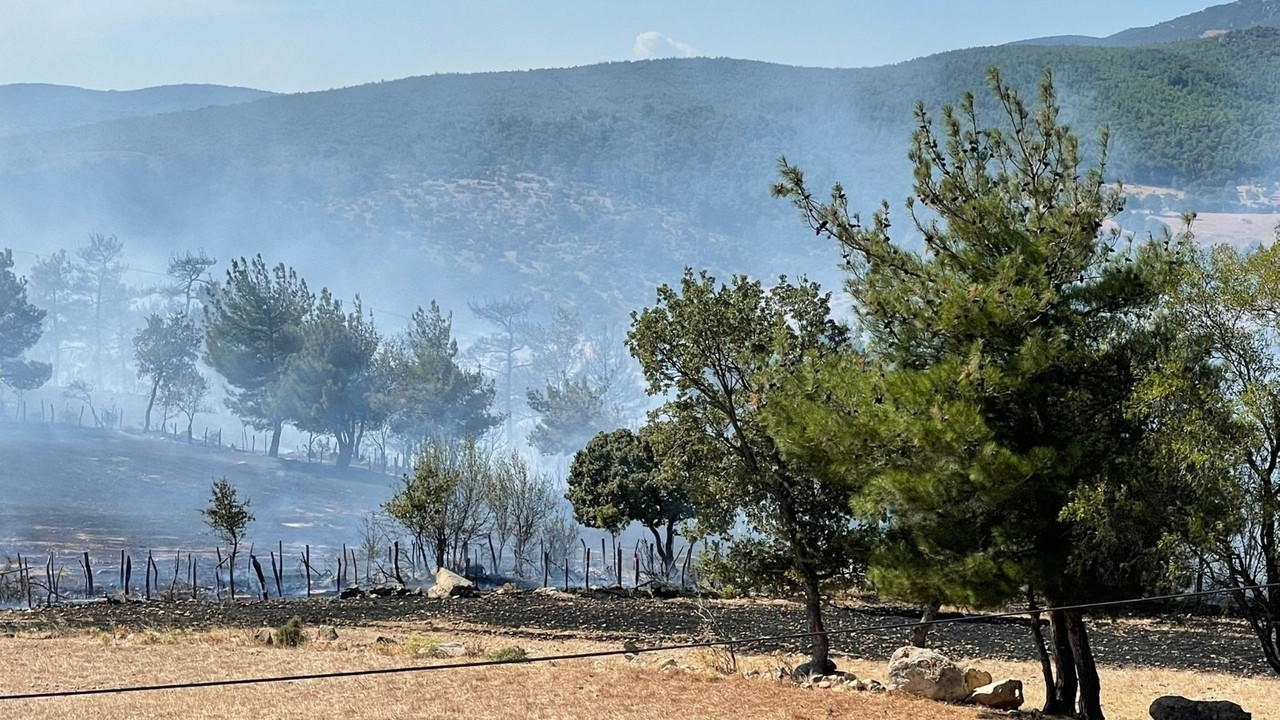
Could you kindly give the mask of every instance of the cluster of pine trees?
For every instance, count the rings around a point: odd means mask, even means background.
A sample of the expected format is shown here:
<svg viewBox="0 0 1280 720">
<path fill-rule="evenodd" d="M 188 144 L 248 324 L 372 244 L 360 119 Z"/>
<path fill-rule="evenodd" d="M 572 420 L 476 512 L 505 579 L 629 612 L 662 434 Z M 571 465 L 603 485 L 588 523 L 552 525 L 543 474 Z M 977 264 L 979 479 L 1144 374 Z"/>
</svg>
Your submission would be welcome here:
<svg viewBox="0 0 1280 720">
<path fill-rule="evenodd" d="M 730 550 L 710 564 L 716 578 L 743 589 L 785 588 L 804 595 L 813 639 L 811 670 L 830 669 L 822 599 L 832 584 L 869 578 L 881 594 L 927 606 L 1001 607 L 1014 602 L 1049 609 L 1049 639 L 1033 617 L 1030 635 L 1043 662 L 1048 713 L 1102 719 L 1101 689 L 1083 611 L 1062 608 L 1196 586 L 1224 588 L 1253 626 L 1269 663 L 1280 673 L 1280 606 L 1270 585 L 1279 582 L 1280 354 L 1280 249 L 1201 249 L 1193 243 L 1190 214 L 1184 233 L 1134 238 L 1112 223 L 1125 198 L 1104 180 L 1107 139 L 1087 154 L 1062 120 L 1051 77 L 1045 76 L 1037 104 L 1027 104 L 993 71 L 990 77 L 998 120 L 988 124 L 971 94 L 935 119 L 920 106 L 910 152 L 916 188 L 901 218 L 885 205 L 867 217 L 856 213 L 840 184 L 826 198 L 814 194 L 801 170 L 783 160 L 775 194 L 794 203 L 810 230 L 839 249 L 855 319 L 842 323 L 816 284 L 781 278 L 770 287 L 742 276 L 725 283 L 688 270 L 678 287 L 661 286 L 655 305 L 635 314 L 628 341 L 653 394 L 664 400 L 637 439 L 602 433 L 575 457 L 569 492 L 580 522 L 615 527 L 619 510 L 656 527 L 658 503 L 628 505 L 647 494 L 694 523 L 686 532 L 726 538 Z"/>
</svg>

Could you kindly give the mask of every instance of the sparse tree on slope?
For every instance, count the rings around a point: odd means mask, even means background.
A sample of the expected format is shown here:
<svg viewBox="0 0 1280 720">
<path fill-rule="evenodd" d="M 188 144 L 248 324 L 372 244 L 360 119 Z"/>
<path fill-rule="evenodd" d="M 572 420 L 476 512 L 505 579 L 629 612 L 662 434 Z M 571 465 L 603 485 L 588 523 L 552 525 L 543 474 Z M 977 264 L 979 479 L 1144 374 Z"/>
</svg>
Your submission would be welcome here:
<svg viewBox="0 0 1280 720">
<path fill-rule="evenodd" d="M 287 417 L 287 407 L 280 393 L 288 360 L 303 348 L 303 324 L 314 301 L 305 282 L 282 264 L 269 270 L 260 255 L 251 260 L 233 260 L 224 285 L 206 308 L 206 363 L 223 376 L 232 388 L 226 401 L 228 408 L 260 430 L 270 429 L 272 433 L 268 456 L 277 457 L 283 424 Z"/>
<path fill-rule="evenodd" d="M 200 298 L 201 294 L 213 288 L 214 282 L 208 271 L 217 261 L 209 256 L 201 249 L 194 253 L 188 251 L 184 254 L 171 256 L 168 263 L 167 274 L 173 280 L 169 290 L 173 297 L 182 299 L 182 313 L 193 318 L 198 317 L 192 313 L 192 303 Z"/>
<path fill-rule="evenodd" d="M 28 302 L 25 279 L 18 278 L 13 271 L 12 251 L 5 249 L 0 255 L 0 382 L 19 390 L 34 389 L 44 384 L 50 377 L 51 369 L 50 364 L 24 360 L 23 356 L 40 338 L 45 312 Z"/>
<path fill-rule="evenodd" d="M 41 347 L 47 346 L 47 358 L 51 361 L 52 369 L 51 376 L 55 384 L 59 383 L 63 369 L 63 344 L 73 338 L 76 331 L 76 316 L 80 308 L 77 303 L 74 285 L 75 269 L 65 249 L 60 250 L 47 257 L 39 259 L 32 267 L 29 288 L 31 300 L 46 312 Z"/>
<path fill-rule="evenodd" d="M 212 483 L 210 504 L 200 511 L 206 523 L 219 538 L 227 544 L 229 552 L 228 560 L 230 597 L 233 601 L 235 597 L 234 571 L 239 547 L 244 538 L 248 525 L 254 521 L 255 517 L 249 509 L 250 498 L 239 499 L 235 487 L 224 477 Z"/>
<path fill-rule="evenodd" d="M 144 414 L 144 431 L 149 431 L 153 406 L 159 392 L 195 370 L 195 361 L 199 354 L 201 338 L 193 322 L 184 315 L 176 315 L 166 319 L 154 313 L 147 318 L 147 325 L 134 336 L 135 355 L 138 377 L 151 379 L 147 408 Z"/>
<path fill-rule="evenodd" d="M 123 314 L 128 292 L 122 281 L 126 266 L 122 263 L 123 243 L 114 236 L 105 236 L 99 233 L 90 236 L 89 244 L 76 250 L 82 264 L 78 267 L 77 282 L 81 295 L 88 301 L 91 327 L 92 361 L 95 384 L 100 389 L 103 385 L 102 370 L 111 321 L 118 319 Z"/>
</svg>

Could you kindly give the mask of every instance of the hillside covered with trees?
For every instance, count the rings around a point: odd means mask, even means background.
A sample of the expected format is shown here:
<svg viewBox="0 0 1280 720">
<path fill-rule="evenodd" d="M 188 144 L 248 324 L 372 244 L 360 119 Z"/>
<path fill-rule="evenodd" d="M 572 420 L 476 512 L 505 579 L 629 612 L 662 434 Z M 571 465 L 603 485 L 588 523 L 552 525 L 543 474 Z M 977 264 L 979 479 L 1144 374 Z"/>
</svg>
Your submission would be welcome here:
<svg viewBox="0 0 1280 720">
<path fill-rule="evenodd" d="M 999 66 L 1012 87 L 1028 90 L 1046 69 L 1053 70 L 1068 122 L 1087 135 L 1106 125 L 1113 132 L 1112 178 L 1188 192 L 1170 211 L 1238 208 L 1237 183 L 1273 184 L 1280 161 L 1280 30 L 1260 27 L 1181 44 L 1135 48 L 1007 46 L 956 51 L 882 68 L 838 70 L 788 67 L 722 58 L 618 63 L 568 69 L 421 77 L 317 93 L 271 97 L 243 104 L 121 120 L 0 140 L 0 208 L 7 221 L 3 242 L 36 253 L 100 229 L 129 239 L 131 246 L 163 258 L 176 240 L 224 256 L 255 253 L 267 241 L 283 256 L 313 258 L 299 267 L 313 277 L 359 256 L 396 257 L 395 267 L 356 265 L 351 287 L 398 287 L 426 276 L 441 288 L 435 297 L 472 297 L 478 287 L 519 287 L 553 305 L 566 297 L 588 312 L 621 313 L 657 282 L 690 263 L 722 272 L 774 273 L 786 267 L 828 277 L 831 267 L 807 244 L 777 241 L 793 234 L 790 210 L 766 196 L 778 156 L 786 155 L 819 178 L 848 177 L 848 193 L 865 204 L 905 197 L 910 169 L 893 151 L 909 136 L 914 103 L 936 107 L 959 99 L 955 88 L 979 86 L 988 67 Z"/>
</svg>

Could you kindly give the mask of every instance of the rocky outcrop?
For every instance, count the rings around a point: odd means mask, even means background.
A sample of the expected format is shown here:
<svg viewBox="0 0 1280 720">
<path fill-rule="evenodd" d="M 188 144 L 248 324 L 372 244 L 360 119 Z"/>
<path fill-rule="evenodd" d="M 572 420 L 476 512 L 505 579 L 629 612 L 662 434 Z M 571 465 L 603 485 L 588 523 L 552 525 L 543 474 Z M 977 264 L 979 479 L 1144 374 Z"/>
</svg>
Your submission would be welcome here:
<svg viewBox="0 0 1280 720">
<path fill-rule="evenodd" d="M 888 689 L 930 699 L 957 703 L 962 701 L 970 694 L 965 684 L 964 674 L 954 662 L 937 652 L 929 649 L 907 646 L 899 649 L 891 656 L 886 684 Z"/>
<path fill-rule="evenodd" d="M 437 572 L 435 578 L 435 585 L 428 590 L 427 597 L 440 599 L 444 598 L 473 597 L 480 595 L 479 589 L 474 583 L 460 575 L 444 568 L 440 568 Z"/>
</svg>

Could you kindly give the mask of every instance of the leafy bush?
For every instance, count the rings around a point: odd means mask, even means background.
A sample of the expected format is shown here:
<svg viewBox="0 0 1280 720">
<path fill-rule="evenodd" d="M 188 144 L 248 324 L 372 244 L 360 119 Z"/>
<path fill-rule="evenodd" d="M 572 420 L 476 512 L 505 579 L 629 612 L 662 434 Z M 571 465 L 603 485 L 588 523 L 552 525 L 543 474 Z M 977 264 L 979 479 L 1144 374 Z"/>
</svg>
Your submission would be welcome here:
<svg viewBox="0 0 1280 720">
<path fill-rule="evenodd" d="M 301 645 L 306 642 L 306 637 L 304 633 L 304 625 L 302 619 L 298 616 L 293 616 L 276 630 L 274 637 L 274 641 L 277 646 L 284 647 L 296 647 Z"/>
<path fill-rule="evenodd" d="M 485 653 L 485 659 L 496 662 L 509 662 L 523 660 L 528 657 L 526 650 L 517 646 L 508 646 Z"/>
</svg>

